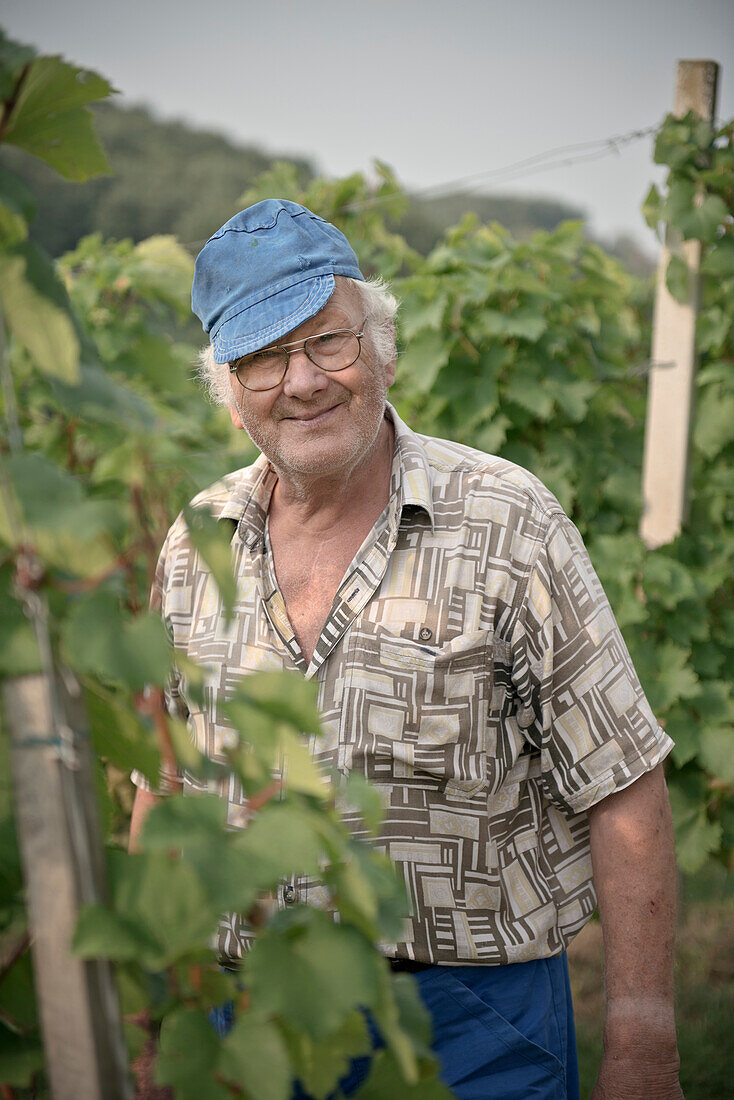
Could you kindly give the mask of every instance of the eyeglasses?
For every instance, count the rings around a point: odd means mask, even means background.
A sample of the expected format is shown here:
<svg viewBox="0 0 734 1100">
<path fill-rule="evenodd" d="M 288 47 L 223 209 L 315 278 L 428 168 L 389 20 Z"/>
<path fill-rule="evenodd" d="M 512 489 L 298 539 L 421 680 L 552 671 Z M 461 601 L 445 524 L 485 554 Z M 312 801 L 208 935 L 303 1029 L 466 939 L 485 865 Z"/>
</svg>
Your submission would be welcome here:
<svg viewBox="0 0 734 1100">
<path fill-rule="evenodd" d="M 341 329 L 314 335 L 301 342 L 297 341 L 264 349 L 236 360 L 230 364 L 229 370 L 244 388 L 253 391 L 265 391 L 276 387 L 282 382 L 287 371 L 291 354 L 296 351 L 303 350 L 308 359 L 315 365 L 326 372 L 340 371 L 355 363 L 361 353 L 361 341 L 365 334 L 363 321 L 362 331 L 356 332 L 346 329 Z"/>
</svg>

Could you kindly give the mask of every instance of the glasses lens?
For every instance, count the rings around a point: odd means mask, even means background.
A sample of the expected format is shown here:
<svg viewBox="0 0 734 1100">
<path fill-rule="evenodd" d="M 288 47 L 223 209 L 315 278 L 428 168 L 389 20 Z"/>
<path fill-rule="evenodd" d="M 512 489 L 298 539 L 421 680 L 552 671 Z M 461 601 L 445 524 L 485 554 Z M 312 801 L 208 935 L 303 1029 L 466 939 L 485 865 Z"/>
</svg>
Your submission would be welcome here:
<svg viewBox="0 0 734 1100">
<path fill-rule="evenodd" d="M 236 374 L 239 381 L 245 388 L 252 390 L 264 390 L 272 388 L 278 385 L 282 379 L 285 372 L 288 357 L 286 352 L 273 350 L 258 353 L 242 358 L 237 367 Z"/>
<path fill-rule="evenodd" d="M 339 330 L 310 338 L 305 343 L 305 350 L 309 358 L 324 371 L 338 371 L 354 363 L 360 354 L 360 345 L 358 337 L 351 331 Z"/>
</svg>

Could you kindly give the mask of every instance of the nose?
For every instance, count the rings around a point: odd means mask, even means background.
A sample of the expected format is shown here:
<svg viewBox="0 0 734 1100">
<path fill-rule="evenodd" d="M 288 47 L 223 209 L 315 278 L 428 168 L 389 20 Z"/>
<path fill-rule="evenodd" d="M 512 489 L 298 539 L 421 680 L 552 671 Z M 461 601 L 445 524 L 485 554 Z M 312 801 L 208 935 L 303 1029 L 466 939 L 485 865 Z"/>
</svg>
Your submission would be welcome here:
<svg viewBox="0 0 734 1100">
<path fill-rule="evenodd" d="M 290 352 L 288 365 L 282 385 L 284 395 L 306 401 L 312 398 L 317 394 L 328 388 L 329 381 L 326 373 L 309 360 L 302 348 Z"/>
</svg>

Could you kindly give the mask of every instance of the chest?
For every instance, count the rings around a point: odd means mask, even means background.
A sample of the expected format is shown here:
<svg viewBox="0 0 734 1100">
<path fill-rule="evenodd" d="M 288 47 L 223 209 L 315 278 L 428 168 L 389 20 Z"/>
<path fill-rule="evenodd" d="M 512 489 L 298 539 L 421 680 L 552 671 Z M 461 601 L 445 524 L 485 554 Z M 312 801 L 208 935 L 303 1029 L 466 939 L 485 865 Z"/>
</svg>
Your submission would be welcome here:
<svg viewBox="0 0 734 1100">
<path fill-rule="evenodd" d="M 363 531 L 361 527 L 343 530 L 339 535 L 319 540 L 285 538 L 277 531 L 271 531 L 271 549 L 277 582 L 286 607 L 288 617 L 304 658 L 309 662 L 328 616 L 340 585 L 369 528 Z"/>
<path fill-rule="evenodd" d="M 417 528 L 426 522 L 416 516 L 415 524 L 404 523 L 397 542 L 360 554 L 361 536 L 293 548 L 270 533 L 264 561 L 243 552 L 239 561 L 239 592 L 235 621 L 225 634 L 216 616 L 202 618 L 209 605 L 197 589 L 197 619 L 185 629 L 177 610 L 182 600 L 171 595 L 168 606 L 178 643 L 193 659 L 210 667 L 211 694 L 198 718 L 207 728 L 196 740 L 217 757 L 217 730 L 227 724 L 217 705 L 244 674 L 290 666 L 299 653 L 309 665 L 317 646 L 323 663 L 316 662 L 320 708 L 326 733 L 319 746 L 327 764 L 387 785 L 401 775 L 418 791 L 450 790 L 461 799 L 497 790 L 517 764 L 526 739 L 511 717 L 515 709 L 507 646 L 495 636 L 497 622 L 506 620 L 510 609 L 504 598 L 506 577 L 491 570 L 470 570 L 472 548 L 461 544 L 447 550 L 445 540 Z"/>
</svg>

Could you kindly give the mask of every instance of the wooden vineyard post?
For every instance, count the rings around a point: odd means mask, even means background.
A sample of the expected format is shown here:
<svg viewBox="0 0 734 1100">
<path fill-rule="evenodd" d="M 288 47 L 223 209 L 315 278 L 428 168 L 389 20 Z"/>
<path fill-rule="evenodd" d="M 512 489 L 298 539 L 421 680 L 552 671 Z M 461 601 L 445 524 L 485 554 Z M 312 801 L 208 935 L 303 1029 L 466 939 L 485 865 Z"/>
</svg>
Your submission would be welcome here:
<svg viewBox="0 0 734 1100">
<path fill-rule="evenodd" d="M 643 504 L 639 535 L 650 549 L 672 542 L 681 531 L 687 515 L 689 449 L 696 369 L 695 332 L 698 308 L 701 243 L 696 240 L 683 241 L 679 233 L 668 227 L 658 270 L 654 313 L 650 377 L 645 434 L 643 469 Z M 692 110 L 711 123 L 715 116 L 718 64 L 711 60 L 678 61 L 674 113 L 679 118 Z M 679 256 L 688 268 L 688 299 L 679 303 L 667 289 L 665 279 L 668 263 L 672 255 Z"/>
<path fill-rule="evenodd" d="M 27 894 L 35 980 L 49 1083 L 53 1100 L 131 1100 L 132 1090 L 129 1079 L 119 1006 L 111 969 L 106 961 L 84 961 L 71 954 L 70 945 L 80 905 L 102 901 L 103 856 L 94 789 L 91 752 L 85 730 L 81 694 L 78 685 L 70 678 L 66 688 L 47 672 L 6 679 L 2 691 L 4 714 L 9 729 L 17 828 Z"/>
</svg>

